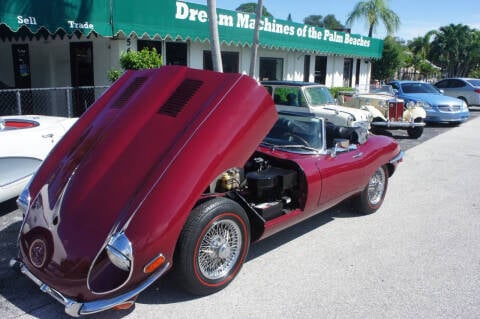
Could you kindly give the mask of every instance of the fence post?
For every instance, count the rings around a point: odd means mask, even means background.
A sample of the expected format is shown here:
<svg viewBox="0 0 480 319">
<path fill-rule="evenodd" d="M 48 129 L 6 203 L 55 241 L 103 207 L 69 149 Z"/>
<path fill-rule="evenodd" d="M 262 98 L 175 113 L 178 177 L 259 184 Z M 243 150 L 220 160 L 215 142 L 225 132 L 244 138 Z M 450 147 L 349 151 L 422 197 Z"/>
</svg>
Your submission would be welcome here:
<svg viewBox="0 0 480 319">
<path fill-rule="evenodd" d="M 19 90 L 17 90 L 16 93 L 17 107 L 17 111 L 18 115 L 22 115 L 21 99 L 21 95 Z"/>
<path fill-rule="evenodd" d="M 72 103 L 71 99 L 70 88 L 67 88 L 66 91 L 67 109 L 67 115 L 69 118 L 73 117 Z"/>
</svg>

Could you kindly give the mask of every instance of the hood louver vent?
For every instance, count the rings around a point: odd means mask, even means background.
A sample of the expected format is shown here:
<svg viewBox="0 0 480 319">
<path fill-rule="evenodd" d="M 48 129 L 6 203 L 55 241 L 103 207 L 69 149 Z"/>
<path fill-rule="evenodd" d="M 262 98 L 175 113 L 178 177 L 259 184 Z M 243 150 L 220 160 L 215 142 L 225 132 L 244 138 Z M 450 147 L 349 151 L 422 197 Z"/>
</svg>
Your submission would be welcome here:
<svg viewBox="0 0 480 319">
<path fill-rule="evenodd" d="M 140 89 L 147 79 L 147 77 L 136 77 L 123 92 L 115 101 L 112 105 L 112 108 L 121 108 L 128 102 L 130 98 L 136 91 Z"/>
<path fill-rule="evenodd" d="M 167 115 L 172 117 L 176 117 L 188 102 L 195 94 L 201 86 L 203 82 L 198 80 L 189 79 L 185 79 L 168 99 L 161 107 L 157 113 Z"/>
</svg>

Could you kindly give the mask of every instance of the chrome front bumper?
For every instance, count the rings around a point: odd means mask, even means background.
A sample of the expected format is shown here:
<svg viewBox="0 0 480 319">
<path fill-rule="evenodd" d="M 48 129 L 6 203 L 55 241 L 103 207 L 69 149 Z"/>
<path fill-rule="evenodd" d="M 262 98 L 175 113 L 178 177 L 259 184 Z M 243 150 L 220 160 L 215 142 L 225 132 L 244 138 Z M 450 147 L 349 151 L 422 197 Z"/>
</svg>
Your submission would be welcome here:
<svg viewBox="0 0 480 319">
<path fill-rule="evenodd" d="M 404 151 L 400 151 L 399 154 L 398 154 L 388 162 L 391 164 L 397 164 L 403 160 L 404 155 Z"/>
<path fill-rule="evenodd" d="M 170 263 L 166 263 L 137 287 L 121 295 L 112 298 L 86 302 L 78 302 L 63 295 L 56 290 L 50 287 L 33 275 L 21 261 L 15 260 L 10 261 L 10 266 L 18 266 L 21 272 L 24 274 L 40 287 L 41 291 L 48 294 L 59 302 L 65 306 L 65 312 L 69 315 L 75 317 L 91 314 L 107 310 L 130 300 L 139 294 L 159 278 L 168 270 Z"/>
<path fill-rule="evenodd" d="M 372 122 L 371 125 L 375 127 L 397 128 L 403 128 L 418 127 L 422 127 L 426 125 L 424 122 L 403 122 L 385 121 L 375 121 L 377 122 Z"/>
</svg>

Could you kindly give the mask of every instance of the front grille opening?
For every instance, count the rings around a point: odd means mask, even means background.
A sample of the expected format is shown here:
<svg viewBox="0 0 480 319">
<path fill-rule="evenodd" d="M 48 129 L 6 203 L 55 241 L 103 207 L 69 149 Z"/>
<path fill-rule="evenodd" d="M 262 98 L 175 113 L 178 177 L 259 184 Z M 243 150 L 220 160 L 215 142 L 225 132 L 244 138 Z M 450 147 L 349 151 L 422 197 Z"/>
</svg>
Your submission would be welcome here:
<svg viewBox="0 0 480 319">
<path fill-rule="evenodd" d="M 126 105 L 131 97 L 132 96 L 141 88 L 147 79 L 148 77 L 142 76 L 144 77 L 138 77 L 133 80 L 128 86 L 125 90 L 114 102 L 111 107 L 119 109 Z"/>
<path fill-rule="evenodd" d="M 160 108 L 158 112 L 159 114 L 163 114 L 168 116 L 175 117 L 179 114 L 189 101 L 196 93 L 199 89 L 203 83 L 203 82 L 199 80 L 189 79 L 185 79 L 168 99 Z"/>
</svg>

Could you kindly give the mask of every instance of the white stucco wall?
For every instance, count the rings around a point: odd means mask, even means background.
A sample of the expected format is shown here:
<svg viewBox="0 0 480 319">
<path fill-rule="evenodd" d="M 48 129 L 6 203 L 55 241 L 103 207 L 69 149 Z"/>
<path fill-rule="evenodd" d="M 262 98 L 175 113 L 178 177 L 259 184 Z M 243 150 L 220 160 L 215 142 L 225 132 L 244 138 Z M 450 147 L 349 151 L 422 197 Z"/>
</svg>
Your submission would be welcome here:
<svg viewBox="0 0 480 319">
<path fill-rule="evenodd" d="M 129 44 L 126 38 L 115 39 L 105 38 L 77 39 L 77 37 L 60 39 L 58 37 L 54 39 L 37 39 L 22 41 L 0 41 L 0 80 L 12 86 L 14 85 L 13 63 L 11 49 L 11 45 L 17 43 L 28 43 L 29 47 L 31 71 L 32 87 L 55 87 L 71 85 L 70 62 L 70 42 L 91 41 L 93 45 L 94 85 L 110 85 L 107 75 L 108 71 L 112 68 L 120 69 L 119 62 L 120 53 L 129 49 L 136 50 L 136 38 L 131 39 Z M 314 81 L 315 59 L 316 54 L 293 51 L 289 51 L 259 48 L 255 72 L 257 79 L 259 71 L 259 61 L 260 57 L 283 58 L 283 79 L 303 81 L 303 75 L 305 55 L 310 55 L 310 72 L 309 81 Z M 343 73 L 344 57 L 331 55 L 327 59 L 326 85 L 330 87 L 343 86 Z M 187 61 L 189 67 L 203 69 L 203 50 L 210 50 L 210 42 L 187 41 L 188 46 L 187 53 Z M 239 53 L 239 72 L 248 74 L 250 66 L 251 48 L 247 46 L 223 45 L 221 47 L 222 51 L 231 51 Z M 371 64 L 361 58 L 360 71 L 360 85 L 369 84 Z M 354 58 L 353 75 L 352 83 L 355 84 L 355 65 L 358 58 Z M 163 47 L 163 54 L 165 54 L 165 44 Z"/>
</svg>

